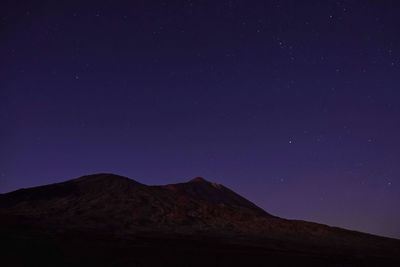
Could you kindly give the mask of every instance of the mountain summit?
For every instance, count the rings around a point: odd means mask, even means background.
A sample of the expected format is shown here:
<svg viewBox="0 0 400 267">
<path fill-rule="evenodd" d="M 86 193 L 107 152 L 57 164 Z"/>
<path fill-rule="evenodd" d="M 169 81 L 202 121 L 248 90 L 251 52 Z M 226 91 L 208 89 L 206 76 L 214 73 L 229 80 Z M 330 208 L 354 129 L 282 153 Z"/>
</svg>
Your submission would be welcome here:
<svg viewBox="0 0 400 267">
<path fill-rule="evenodd" d="M 247 256 L 246 251 L 252 251 L 256 263 L 267 254 L 278 261 L 283 257 L 287 257 L 293 265 L 303 259 L 308 267 L 312 259 L 329 265 L 323 259 L 349 259 L 354 253 L 371 263 L 394 262 L 398 263 L 396 256 L 400 251 L 400 241 L 304 221 L 288 220 L 271 215 L 253 203 L 223 185 L 211 182 L 199 176 L 183 183 L 149 186 L 122 176 L 111 174 L 93 174 L 60 183 L 19 190 L 0 195 L 0 230 L 0 235 L 13 240 L 20 238 L 38 240 L 47 244 L 42 238 L 49 236 L 61 246 L 70 248 L 70 243 L 89 244 L 105 242 L 102 246 L 108 249 L 124 246 L 120 249 L 146 249 L 144 254 L 157 250 L 160 255 L 167 249 L 166 244 L 172 244 L 191 253 L 200 253 L 197 249 L 202 249 L 204 254 L 210 256 L 215 250 L 229 254 L 217 256 L 229 262 L 229 266 L 237 264 L 237 255 Z M 167 258 L 171 257 L 171 264 L 175 265 L 181 254 L 174 250 Z M 156 266 L 148 263 L 155 259 L 142 261 L 144 266 Z M 70 241 L 71 236 L 76 236 L 77 240 Z M 139 260 L 143 255 L 134 253 Z M 195 261 L 189 265 L 195 266 L 199 262 Z M 123 254 L 121 258 L 126 258 L 128 254 Z M 92 251 L 97 255 L 97 248 Z M 205 265 L 211 265 L 206 260 Z M 243 265 L 249 266 L 249 261 Z M 25 248 L 18 247 L 17 251 Z M 299 253 L 304 256 L 298 258 Z"/>
<path fill-rule="evenodd" d="M 215 183 L 209 182 L 203 178 L 197 177 L 185 183 L 171 184 L 163 186 L 148 186 L 125 177 L 112 174 L 97 174 L 82 177 L 61 183 L 20 190 L 6 194 L 0 195 L 0 208 L 5 212 L 33 218 L 37 221 L 53 224 L 68 221 L 68 228 L 102 228 L 125 233 L 130 233 L 140 230 L 158 230 L 187 233 L 195 231 L 217 231 L 222 233 L 235 231 L 242 232 L 250 231 L 250 222 L 264 218 L 273 217 L 249 201 L 224 186 Z"/>
<path fill-rule="evenodd" d="M 206 178 L 200 177 L 196 177 L 192 179 L 188 182 L 195 183 L 211 183 L 205 179 Z"/>
</svg>

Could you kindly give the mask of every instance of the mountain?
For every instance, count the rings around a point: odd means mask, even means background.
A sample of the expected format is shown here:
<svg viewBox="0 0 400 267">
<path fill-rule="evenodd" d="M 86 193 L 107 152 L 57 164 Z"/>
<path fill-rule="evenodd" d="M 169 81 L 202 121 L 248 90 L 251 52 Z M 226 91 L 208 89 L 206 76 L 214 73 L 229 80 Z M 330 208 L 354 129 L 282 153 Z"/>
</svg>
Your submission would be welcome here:
<svg viewBox="0 0 400 267">
<path fill-rule="evenodd" d="M 19 190 L 0 195 L 0 239 L 8 249 L 4 257 L 8 266 L 32 266 L 36 265 L 81 266 L 163 266 L 167 262 L 174 266 L 264 266 L 268 263 L 281 266 L 376 266 L 400 266 L 400 240 L 386 238 L 305 221 L 287 220 L 270 214 L 223 185 L 210 182 L 199 176 L 187 182 L 160 186 L 148 186 L 125 177 L 111 174 L 94 174 L 60 183 Z M 50 257 L 46 251 L 52 251 L 55 256 Z M 17 257 L 21 254 L 27 257 Z"/>
</svg>

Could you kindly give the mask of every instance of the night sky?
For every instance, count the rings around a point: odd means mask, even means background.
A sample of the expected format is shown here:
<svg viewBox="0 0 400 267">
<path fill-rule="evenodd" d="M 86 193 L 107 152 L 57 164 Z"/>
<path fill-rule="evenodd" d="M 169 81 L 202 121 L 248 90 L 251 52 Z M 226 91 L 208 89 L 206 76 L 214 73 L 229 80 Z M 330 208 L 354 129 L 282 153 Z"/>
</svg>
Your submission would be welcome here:
<svg viewBox="0 0 400 267">
<path fill-rule="evenodd" d="M 114 1 L 48 1 L 0 1 L 0 192 L 61 181 L 92 173 L 109 172 L 127 176 L 146 184 L 163 184 L 187 181 L 196 175 L 226 185 L 271 213 L 282 217 L 307 220 L 400 238 L 400 1 Z"/>
</svg>

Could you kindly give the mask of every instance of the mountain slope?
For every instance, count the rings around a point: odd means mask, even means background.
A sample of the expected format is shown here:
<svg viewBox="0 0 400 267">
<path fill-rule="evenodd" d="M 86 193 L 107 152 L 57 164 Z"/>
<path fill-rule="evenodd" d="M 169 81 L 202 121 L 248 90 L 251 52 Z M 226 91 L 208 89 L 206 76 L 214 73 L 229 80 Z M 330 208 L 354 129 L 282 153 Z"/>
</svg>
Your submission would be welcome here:
<svg viewBox="0 0 400 267">
<path fill-rule="evenodd" d="M 240 222 L 259 217 L 273 217 L 260 208 L 223 186 L 212 183 L 200 178 L 185 183 L 162 186 L 147 186 L 127 178 L 109 174 L 100 174 L 87 176 L 61 183 L 27 189 L 23 189 L 0 196 L 0 209 L 8 213 L 32 218 L 49 223 L 68 222 L 68 227 L 100 228 L 106 228 L 117 231 L 132 232 L 136 230 L 157 229 L 180 231 L 202 230 L 227 227 L 233 223 L 238 231 Z M 228 215 L 229 220 L 224 221 Z"/>
<path fill-rule="evenodd" d="M 347 255 L 358 255 L 395 260 L 396 256 L 400 251 L 400 241 L 314 223 L 284 219 L 271 215 L 244 198 L 222 185 L 210 182 L 202 178 L 198 177 L 187 182 L 162 186 L 148 186 L 125 177 L 111 174 L 95 174 L 81 177 L 61 183 L 20 190 L 0 195 L 0 225 L 9 232 L 13 231 L 18 235 L 31 227 L 34 239 L 57 233 L 64 236 L 80 232 L 78 239 L 93 240 L 86 236 L 90 233 L 97 238 L 104 235 L 113 240 L 133 240 L 141 236 L 146 239 L 151 248 L 158 239 L 178 240 L 190 240 L 189 247 L 200 240 L 217 240 L 225 245 L 217 246 L 217 250 L 226 245 L 240 244 L 244 248 L 255 247 L 270 251 L 283 251 L 290 254 L 322 255 L 329 258 Z"/>
</svg>

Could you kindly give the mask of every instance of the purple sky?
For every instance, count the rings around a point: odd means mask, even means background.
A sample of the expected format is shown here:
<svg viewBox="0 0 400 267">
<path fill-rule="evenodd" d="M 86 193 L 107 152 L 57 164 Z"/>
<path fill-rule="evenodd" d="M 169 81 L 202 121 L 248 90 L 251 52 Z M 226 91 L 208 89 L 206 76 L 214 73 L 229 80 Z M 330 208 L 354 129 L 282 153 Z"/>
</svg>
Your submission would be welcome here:
<svg viewBox="0 0 400 267">
<path fill-rule="evenodd" d="M 400 9 L 399 1 L 319 1 L 125 1 L 87 1 L 60 3 L 65 1 L 1 1 L 0 8 L 0 192 L 61 181 L 90 173 L 109 172 L 127 176 L 147 184 L 160 184 L 180 182 L 199 176 L 224 184 L 251 200 L 269 212 L 282 217 L 308 220 L 400 238 Z"/>
</svg>

